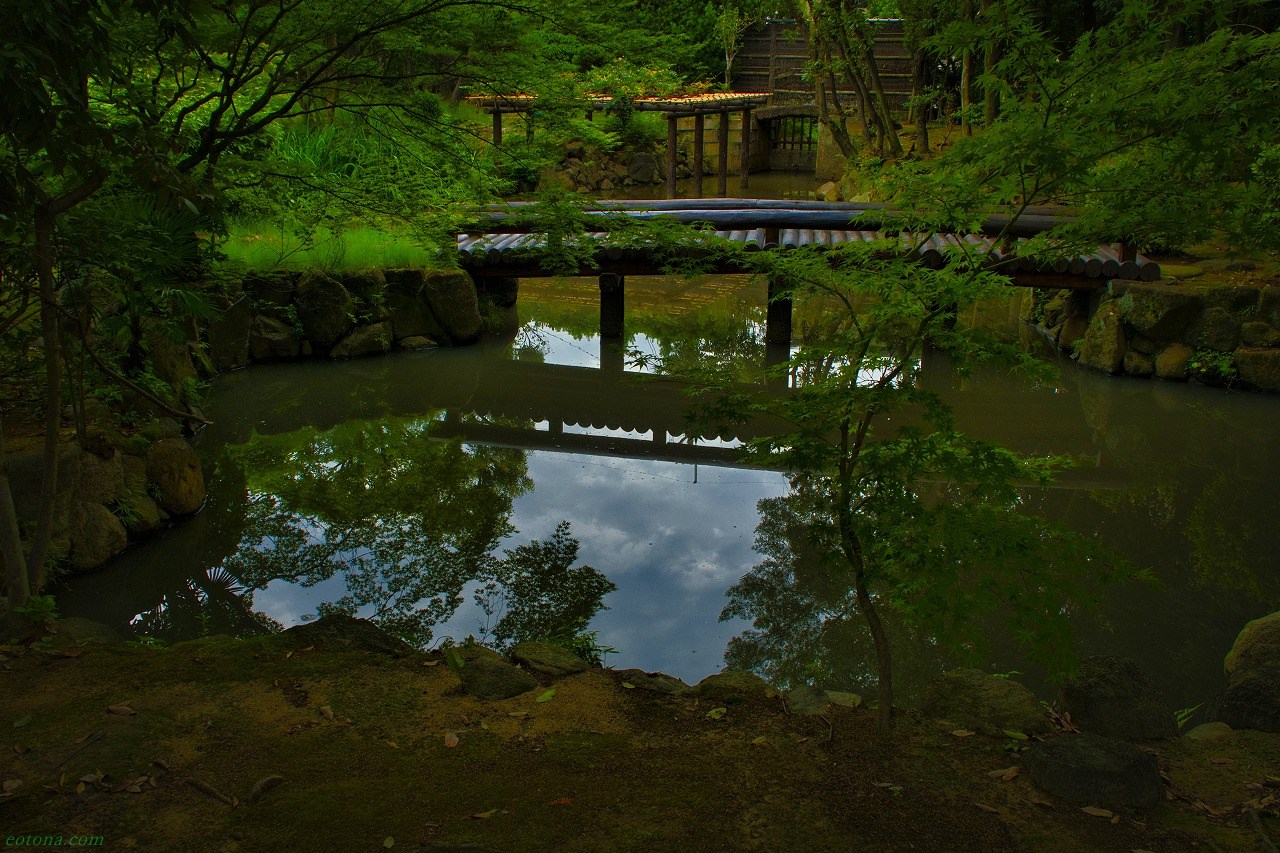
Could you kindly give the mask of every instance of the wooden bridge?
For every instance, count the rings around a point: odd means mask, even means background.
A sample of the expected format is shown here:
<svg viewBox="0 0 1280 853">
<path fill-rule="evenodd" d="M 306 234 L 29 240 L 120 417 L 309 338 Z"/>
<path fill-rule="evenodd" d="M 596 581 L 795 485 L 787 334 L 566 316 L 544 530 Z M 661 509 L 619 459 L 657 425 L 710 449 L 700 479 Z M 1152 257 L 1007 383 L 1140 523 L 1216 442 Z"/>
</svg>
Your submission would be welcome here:
<svg viewBox="0 0 1280 853">
<path fill-rule="evenodd" d="M 546 234 L 535 232 L 530 215 L 538 210 L 536 204 L 514 203 L 500 207 L 456 239 L 459 264 L 471 273 L 481 290 L 513 292 L 515 279 L 561 275 L 598 276 L 600 285 L 600 331 L 603 338 L 623 337 L 626 275 L 665 275 L 680 257 L 708 262 L 707 272 L 726 274 L 751 272 L 746 266 L 730 258 L 717 259 L 692 233 L 686 246 L 644 245 L 612 238 L 611 231 L 632 221 L 655 221 L 711 224 L 715 237 L 742 245 L 745 251 L 811 249 L 828 250 L 851 244 L 895 240 L 924 266 L 941 269 L 949 252 L 972 252 L 982 255 L 991 268 L 1008 276 L 1018 286 L 1060 289 L 1095 289 L 1116 278 L 1151 281 L 1160 278 L 1160 267 L 1124 243 L 1105 244 L 1086 254 L 1061 256 L 1045 266 L 1018 255 L 1019 244 L 1068 221 L 1044 209 L 1018 216 L 993 215 L 986 218 L 975 233 L 921 235 L 892 229 L 896 214 L 882 205 L 773 200 L 718 199 L 602 202 L 584 214 L 601 228 L 585 235 L 591 242 L 573 269 L 550 265 Z M 785 345 L 791 341 L 791 301 L 781 296 L 782 283 L 770 282 L 766 341 Z"/>
</svg>

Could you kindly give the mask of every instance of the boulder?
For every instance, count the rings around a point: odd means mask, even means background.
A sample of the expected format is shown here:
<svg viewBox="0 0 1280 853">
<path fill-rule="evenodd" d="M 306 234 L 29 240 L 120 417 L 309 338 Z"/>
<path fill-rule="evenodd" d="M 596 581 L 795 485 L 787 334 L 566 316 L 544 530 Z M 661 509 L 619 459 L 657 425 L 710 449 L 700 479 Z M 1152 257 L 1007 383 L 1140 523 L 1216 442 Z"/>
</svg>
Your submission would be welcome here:
<svg viewBox="0 0 1280 853">
<path fill-rule="evenodd" d="M 692 689 L 688 684 L 674 677 L 660 672 L 648 673 L 639 669 L 629 669 L 617 672 L 623 682 L 633 685 L 635 689 L 671 695 L 676 695 L 688 692 Z"/>
<path fill-rule="evenodd" d="M 641 153 L 631 157 L 627 164 L 627 176 L 637 184 L 652 184 L 662 180 L 662 168 L 653 154 Z"/>
<path fill-rule="evenodd" d="M 1117 373 L 1122 367 L 1126 344 L 1119 311 L 1114 302 L 1103 304 L 1091 319 L 1084 337 L 1084 342 L 1079 351 L 1080 363 L 1097 370 L 1110 374 Z"/>
<path fill-rule="evenodd" d="M 1233 361 L 1241 379 L 1249 385 L 1260 390 L 1273 392 L 1280 391 L 1280 349 L 1252 349 L 1240 348 L 1233 353 Z"/>
<path fill-rule="evenodd" d="M 196 379 L 197 373 L 192 361 L 186 338 L 182 333 L 169 326 L 163 327 L 156 323 L 150 323 L 147 328 L 144 335 L 148 349 L 148 361 L 154 373 L 177 393 L 186 381 Z"/>
<path fill-rule="evenodd" d="M 446 340 L 444 330 L 434 316 L 426 299 L 426 280 L 424 271 L 415 269 L 387 270 L 388 288 L 385 300 L 393 327 L 393 337 L 397 340 L 409 337 L 426 337 L 436 340 Z"/>
<path fill-rule="evenodd" d="M 484 327 L 479 310 L 477 291 L 474 283 L 469 275 L 462 271 L 437 271 L 426 274 L 425 295 L 428 306 L 450 341 L 455 345 L 468 344 L 478 339 Z"/>
<path fill-rule="evenodd" d="M 127 544 L 127 533 L 121 522 L 102 504 L 78 500 L 72 503 L 70 531 L 70 547 L 69 558 L 72 569 L 79 571 L 98 567 L 123 550 Z"/>
<path fill-rule="evenodd" d="M 80 466 L 75 485 L 75 496 L 80 500 L 107 505 L 122 499 L 126 491 L 126 478 L 123 454 L 112 452 L 112 458 L 105 459 L 93 453 L 84 453 L 80 458 Z"/>
<path fill-rule="evenodd" d="M 527 641 L 518 644 L 511 649 L 511 659 L 538 674 L 553 678 L 561 677 L 588 670 L 588 664 L 580 658 L 561 646 L 550 643 L 535 641 Z"/>
<path fill-rule="evenodd" d="M 1199 349 L 1209 349 L 1221 352 L 1231 352 L 1239 343 L 1242 323 L 1240 317 L 1234 313 L 1218 308 L 1206 308 L 1191 325 L 1187 331 L 1186 340 L 1192 347 Z"/>
<path fill-rule="evenodd" d="M 355 303 L 347 289 L 335 279 L 323 273 L 312 271 L 303 274 L 298 286 L 296 300 L 298 316 L 304 337 L 315 346 L 326 352 L 339 342 L 351 328 Z"/>
<path fill-rule="evenodd" d="M 1052 795 L 1073 803 L 1130 808 L 1148 808 L 1158 804 L 1162 791 L 1158 763 L 1155 756 L 1130 743 L 1087 734 L 1035 743 L 1024 757 L 1028 774 L 1036 785 Z"/>
<path fill-rule="evenodd" d="M 825 690 L 814 686 L 806 685 L 800 685 L 786 693 L 787 705 L 791 713 L 802 715 L 820 715 L 826 713 L 831 703 Z"/>
<path fill-rule="evenodd" d="M 384 354 L 390 351 L 392 339 L 392 325 L 389 321 L 358 327 L 339 342 L 330 352 L 330 356 L 335 359 L 349 358 L 377 354 Z"/>
<path fill-rule="evenodd" d="M 147 454 L 146 465 L 147 478 L 157 491 L 157 503 L 168 512 L 175 515 L 189 515 L 200 509 L 206 496 L 205 485 L 199 460 L 194 450 L 183 438 L 162 438 L 153 444 Z"/>
<path fill-rule="evenodd" d="M 1280 346 L 1280 332 L 1269 323 L 1255 320 L 1243 323 L 1241 327 L 1241 344 L 1246 347 L 1271 348 Z"/>
<path fill-rule="evenodd" d="M 1204 741 L 1213 741 L 1224 740 L 1234 734 L 1234 730 L 1227 724 L 1220 722 L 1209 722 L 1196 726 L 1183 736 L 1191 740 Z"/>
<path fill-rule="evenodd" d="M 1280 286 L 1270 286 L 1260 289 L 1255 315 L 1258 319 L 1280 328 Z"/>
<path fill-rule="evenodd" d="M 1200 294 L 1185 287 L 1155 283 L 1131 282 L 1117 301 L 1121 318 L 1126 325 L 1139 334 L 1158 342 L 1171 342 L 1178 339 L 1200 312 L 1203 304 Z"/>
<path fill-rule="evenodd" d="M 1280 611 L 1249 621 L 1238 635 L 1231 649 L 1224 660 L 1224 670 L 1227 676 L 1231 677 L 1239 671 L 1272 663 L 1280 663 Z"/>
<path fill-rule="evenodd" d="M 1177 728 L 1172 708 L 1165 703 L 1157 690 L 1133 660 L 1109 655 L 1083 658 L 1079 671 L 1061 687 L 1062 706 L 1082 730 L 1105 737 L 1129 740 L 1167 738 L 1176 736 Z"/>
<path fill-rule="evenodd" d="M 105 624 L 81 617 L 68 617 L 55 621 L 56 634 L 63 639 L 78 643 L 93 642 L 108 645 L 120 644 L 124 641 L 122 636 L 113 628 Z"/>
<path fill-rule="evenodd" d="M 399 340 L 396 345 L 401 349 L 407 351 L 412 351 L 437 348 L 438 346 L 437 342 L 425 336 L 410 336 Z"/>
<path fill-rule="evenodd" d="M 130 535 L 144 534 L 157 528 L 166 515 L 148 492 L 148 485 L 145 461 L 141 458 L 129 455 L 122 455 L 124 475 L 124 492 L 121 501 L 121 520 Z"/>
<path fill-rule="evenodd" d="M 231 304 L 214 320 L 210 322 L 206 330 L 206 338 L 209 357 L 214 369 L 220 372 L 241 368 L 249 364 L 250 352 L 250 340 L 254 316 L 247 299 L 242 298 Z"/>
<path fill-rule="evenodd" d="M 1153 359 L 1148 355 L 1132 349 L 1128 349 L 1125 354 L 1123 362 L 1123 369 L 1125 374 L 1137 376 L 1151 376 L 1154 372 L 1155 368 Z"/>
<path fill-rule="evenodd" d="M 271 313 L 283 312 L 285 308 L 293 303 L 296 293 L 298 281 L 298 274 L 285 271 L 271 271 L 248 274 L 242 285 L 242 289 L 254 305 Z"/>
<path fill-rule="evenodd" d="M 387 283 L 384 272 L 378 268 L 370 270 L 352 271 L 335 274 L 335 279 L 352 295 L 355 305 L 355 313 L 357 321 L 364 324 L 378 323 L 390 318 L 386 302 Z"/>
<path fill-rule="evenodd" d="M 986 734 L 999 735 L 1005 731 L 1028 732 L 1047 732 L 1051 727 L 1042 707 L 1030 690 L 1012 679 L 999 677 L 974 669 L 957 669 L 941 674 L 928 685 L 922 704 L 922 711 L 932 717 L 946 720 Z"/>
<path fill-rule="evenodd" d="M 345 614 L 338 613 L 326 615 L 316 621 L 295 626 L 282 633 L 298 647 L 314 646 L 325 651 L 361 651 L 401 656 L 415 652 L 414 648 L 403 640 L 387 632 L 372 622 Z"/>
<path fill-rule="evenodd" d="M 1216 702 L 1211 716 L 1237 729 L 1251 729 L 1270 732 L 1280 732 L 1280 661 L 1238 668 L 1228 681 L 1228 687 Z"/>
<path fill-rule="evenodd" d="M 1224 661 L 1224 668 L 1228 677 L 1228 687 L 1217 703 L 1215 718 L 1235 728 L 1249 728 L 1280 733 L 1280 611 L 1249 622 L 1240 633 Z"/>
<path fill-rule="evenodd" d="M 8 451 L 6 455 L 11 494 L 14 501 L 16 515 L 19 521 L 35 521 L 39 511 L 41 488 L 44 476 L 43 444 L 33 444 L 27 447 Z M 75 443 L 70 442 L 58 445 L 54 530 L 65 532 L 69 524 L 71 507 L 83 455 L 82 449 Z"/>
<path fill-rule="evenodd" d="M 752 696 L 772 697 L 777 693 L 766 681 L 753 673 L 742 670 L 729 669 L 720 673 L 707 676 L 694 687 L 694 691 L 702 696 L 723 701 L 739 700 Z"/>
<path fill-rule="evenodd" d="M 1057 344 L 1063 348 L 1072 348 L 1081 346 L 1088 329 L 1088 320 L 1085 315 L 1077 313 L 1069 313 L 1062 322 L 1057 334 Z"/>
<path fill-rule="evenodd" d="M 287 322 L 260 314 L 251 321 L 249 343 L 249 352 L 253 360 L 259 362 L 294 359 L 299 356 L 301 339 L 297 331 Z"/>
<path fill-rule="evenodd" d="M 461 671 L 461 680 L 464 688 L 468 693 L 481 699 L 494 700 L 507 699 L 527 692 L 537 687 L 538 683 L 531 675 L 518 667 L 499 658 L 480 656 L 466 662 Z"/>
<path fill-rule="evenodd" d="M 1194 350 L 1189 346 L 1183 343 L 1173 343 L 1159 351 L 1156 356 L 1154 364 L 1157 378 L 1168 380 L 1186 380 L 1189 374 L 1190 364 L 1194 357 Z"/>
</svg>

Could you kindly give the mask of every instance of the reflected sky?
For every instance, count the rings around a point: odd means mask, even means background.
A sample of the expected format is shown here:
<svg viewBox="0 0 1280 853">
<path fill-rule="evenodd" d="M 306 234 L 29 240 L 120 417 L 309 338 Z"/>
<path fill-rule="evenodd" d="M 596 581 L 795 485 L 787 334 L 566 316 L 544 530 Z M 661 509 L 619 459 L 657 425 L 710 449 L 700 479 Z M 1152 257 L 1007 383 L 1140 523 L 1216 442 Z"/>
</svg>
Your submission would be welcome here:
<svg viewBox="0 0 1280 853">
<path fill-rule="evenodd" d="M 664 671 L 693 682 L 724 667 L 726 646 L 750 626 L 743 618 L 720 622 L 728 591 L 762 561 L 753 550 L 759 499 L 785 496 L 789 485 L 782 473 L 669 460 L 682 426 L 683 394 L 660 381 L 638 386 L 633 367 L 619 379 L 602 370 L 594 280 L 521 282 L 520 325 L 507 339 L 463 349 L 400 354 L 335 364 L 320 362 L 260 366 L 218 378 L 207 408 L 216 422 L 198 440 L 208 467 L 211 501 L 198 516 L 128 551 L 101 571 L 73 578 L 57 593 L 61 612 L 123 625 L 181 599 L 192 614 L 244 547 L 246 485 L 227 460 L 258 435 L 288 438 L 310 429 L 323 436 L 347 423 L 381 424 L 429 421 L 445 435 L 484 434 L 501 447 L 515 450 L 532 488 L 513 490 L 509 526 L 496 541 L 495 554 L 548 537 L 566 519 L 580 545 L 576 564 L 593 567 L 615 585 L 588 625 L 601 645 L 616 648 L 607 664 Z M 1026 506 L 1098 539 L 1159 577 L 1162 586 L 1113 589 L 1096 615 L 1078 620 L 1079 650 L 1134 656 L 1179 708 L 1206 700 L 1221 686 L 1221 659 L 1244 622 L 1280 608 L 1280 531 L 1274 524 L 1274 483 L 1280 480 L 1280 398 L 1086 373 L 1065 361 L 1058 380 L 1036 387 L 1006 375 L 980 375 L 962 380 L 937 359 L 924 363 L 925 380 L 955 407 L 959 427 L 1022 452 L 1065 454 L 1078 461 L 1055 488 L 1027 493 Z M 759 369 L 764 286 L 729 277 L 696 283 L 653 278 L 627 284 L 629 347 L 660 356 L 718 347 L 740 359 L 746 377 Z M 267 574 L 240 599 L 245 610 L 287 627 L 306 620 L 349 591 L 341 571 L 308 587 Z M 469 576 L 456 610 L 434 626 L 433 639 L 480 634 L 486 616 L 472 598 L 481 581 Z M 927 638 L 903 638 L 898 653 L 903 671 L 925 672 L 944 663 Z M 986 667 L 999 672 L 1026 668 L 1007 639 L 992 635 Z M 244 622 L 222 595 L 214 630 Z M 848 673 L 865 671 L 865 660 L 841 664 Z M 708 453 L 733 440 L 702 441 Z M 1016 319 L 1016 303 L 995 312 Z M 847 636 L 841 647 L 860 647 Z"/>
</svg>

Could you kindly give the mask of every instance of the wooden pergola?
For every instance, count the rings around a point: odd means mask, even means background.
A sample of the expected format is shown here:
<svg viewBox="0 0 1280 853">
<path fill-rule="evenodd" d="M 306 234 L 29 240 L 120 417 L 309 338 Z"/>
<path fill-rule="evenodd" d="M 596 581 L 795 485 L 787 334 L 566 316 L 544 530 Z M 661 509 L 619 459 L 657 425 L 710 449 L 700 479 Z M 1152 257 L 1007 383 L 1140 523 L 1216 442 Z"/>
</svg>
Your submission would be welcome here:
<svg viewBox="0 0 1280 853">
<path fill-rule="evenodd" d="M 751 110 L 766 105 L 770 93 L 727 92 L 675 97 L 648 97 L 635 99 L 632 107 L 637 111 L 665 113 L 668 125 L 666 153 L 666 198 L 675 198 L 677 138 L 679 118 L 692 117 L 694 121 L 694 146 L 692 170 L 695 198 L 701 198 L 705 141 L 705 116 L 718 115 L 717 193 L 719 197 L 728 197 L 729 116 L 733 112 L 742 112 L 742 127 L 740 145 L 740 190 L 747 190 L 750 170 Z M 474 96 L 467 98 L 467 102 L 493 116 L 493 144 L 498 148 L 502 141 L 502 116 L 506 114 L 525 114 L 535 107 L 537 96 L 519 94 Z M 613 97 L 604 95 L 588 97 L 586 104 L 588 116 L 596 109 L 604 109 L 612 104 Z"/>
</svg>

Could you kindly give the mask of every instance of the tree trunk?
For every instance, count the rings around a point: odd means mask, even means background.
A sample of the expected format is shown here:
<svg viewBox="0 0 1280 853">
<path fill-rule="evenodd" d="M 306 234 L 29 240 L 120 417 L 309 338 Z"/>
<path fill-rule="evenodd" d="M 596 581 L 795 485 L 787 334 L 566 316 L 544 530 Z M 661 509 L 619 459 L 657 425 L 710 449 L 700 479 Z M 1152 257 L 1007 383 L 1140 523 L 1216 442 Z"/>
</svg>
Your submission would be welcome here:
<svg viewBox="0 0 1280 853">
<path fill-rule="evenodd" d="M 854 572 L 855 597 L 871 634 L 876 651 L 877 665 L 878 710 L 877 717 L 878 729 L 883 734 L 888 734 L 892 729 L 893 707 L 892 665 L 888 640 L 877 611 L 866 587 L 864 570 L 859 565 Z"/>
<path fill-rule="evenodd" d="M 967 48 L 962 53 L 961 63 L 960 106 L 962 118 L 961 131 L 963 136 L 972 136 L 973 130 L 969 115 L 969 110 L 972 104 L 972 90 L 973 54 L 971 49 Z M 965 21 L 971 21 L 974 15 L 972 0 L 966 0 L 963 11 Z"/>
<path fill-rule="evenodd" d="M 924 48 L 916 48 L 913 57 L 913 98 L 915 118 L 915 148 L 920 159 L 930 159 L 928 128 L 929 114 L 929 105 L 922 100 L 928 85 L 928 54 Z"/>
<path fill-rule="evenodd" d="M 3 563 L 5 588 L 7 592 L 9 608 L 25 606 L 30 599 L 30 587 L 25 558 L 23 554 L 16 512 L 8 478 L 8 463 L 4 448 L 4 438 L 2 417 L 0 417 L 0 563 Z"/>
<path fill-rule="evenodd" d="M 988 127 L 995 122 L 999 108 L 999 95 L 995 86 L 988 83 L 983 89 L 984 103 L 984 126 Z M 984 73 L 989 79 L 995 75 L 995 67 L 1000 59 L 1000 51 L 998 42 L 993 35 L 988 35 L 984 53 Z M 988 11 L 991 7 L 993 0 L 982 0 L 982 12 Z"/>
<path fill-rule="evenodd" d="M 61 375 L 60 340 L 52 242 L 55 216 L 47 203 L 37 207 L 35 219 L 36 261 L 41 303 L 40 314 L 46 376 L 45 383 L 45 439 L 43 457 L 43 470 L 35 531 L 27 564 L 31 592 L 39 595 L 45 580 L 45 563 L 52 531 L 54 503 L 57 478 L 58 445 L 61 422 Z"/>
</svg>

